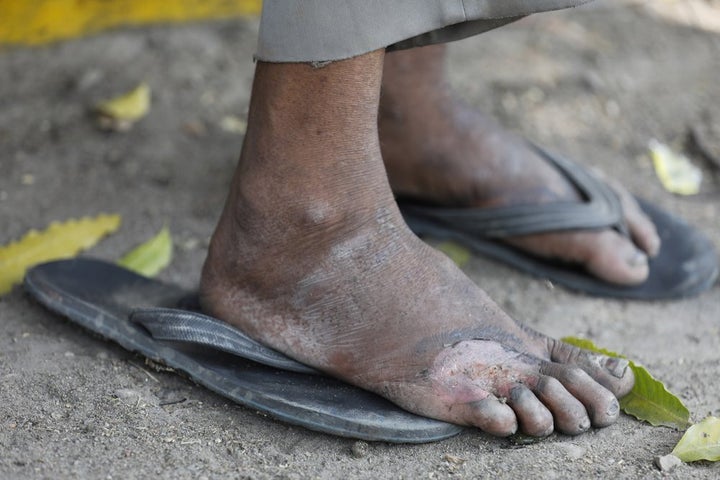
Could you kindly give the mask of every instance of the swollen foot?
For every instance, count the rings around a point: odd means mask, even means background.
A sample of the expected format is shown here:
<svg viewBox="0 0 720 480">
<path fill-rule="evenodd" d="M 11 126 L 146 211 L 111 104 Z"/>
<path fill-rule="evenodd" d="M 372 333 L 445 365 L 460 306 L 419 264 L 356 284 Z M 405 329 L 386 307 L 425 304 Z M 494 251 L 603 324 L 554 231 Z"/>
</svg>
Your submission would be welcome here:
<svg viewBox="0 0 720 480">
<path fill-rule="evenodd" d="M 202 302 L 208 312 L 235 325 L 259 341 L 320 370 L 385 397 L 411 412 L 459 424 L 474 426 L 496 435 L 508 435 L 520 430 L 528 435 L 545 436 L 554 430 L 578 435 L 593 425 L 600 427 L 613 423 L 619 414 L 617 397 L 632 387 L 633 377 L 624 361 L 596 356 L 538 334 L 514 322 L 450 262 L 408 232 L 393 204 L 368 206 L 362 213 L 333 211 L 309 202 L 293 224 L 285 224 L 283 235 L 272 213 L 288 206 L 266 205 L 265 224 L 242 225 L 237 219 L 263 206 L 245 206 L 242 199 L 233 199 L 237 211 L 226 211 L 214 236 L 202 279 Z"/>
<path fill-rule="evenodd" d="M 498 436 L 520 432 L 540 437 L 556 430 L 573 435 L 615 421 L 619 412 L 617 398 L 630 390 L 634 377 L 624 361 L 593 355 L 544 336 L 514 322 L 446 258 L 425 245 L 407 229 L 395 205 L 383 169 L 377 137 L 376 118 L 382 51 L 315 70 L 303 65 L 258 65 L 246 139 L 224 212 L 212 239 L 201 282 L 201 300 L 206 311 L 232 324 L 263 343 L 331 375 L 378 394 L 417 414 L 481 429 Z"/>
</svg>

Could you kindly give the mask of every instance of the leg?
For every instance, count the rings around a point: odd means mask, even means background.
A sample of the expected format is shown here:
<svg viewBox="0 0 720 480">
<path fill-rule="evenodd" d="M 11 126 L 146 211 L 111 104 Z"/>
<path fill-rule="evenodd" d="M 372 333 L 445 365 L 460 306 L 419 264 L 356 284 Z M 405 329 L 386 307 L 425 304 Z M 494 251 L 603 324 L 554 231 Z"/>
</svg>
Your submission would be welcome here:
<svg viewBox="0 0 720 480">
<path fill-rule="evenodd" d="M 258 63 L 244 145 L 223 214 L 213 236 L 201 279 L 201 300 L 205 309 L 273 348 L 346 381 L 375 392 L 416 413 L 505 435 L 520 429 L 530 435 L 546 435 L 554 429 L 571 434 L 612 423 L 619 413 L 616 397 L 628 392 L 634 380 L 626 362 L 595 356 L 543 336 L 514 322 L 448 260 L 417 239 L 406 227 L 395 204 L 382 161 L 376 127 L 384 53 L 377 51 L 317 69 L 304 64 Z"/>
<path fill-rule="evenodd" d="M 445 72 L 446 45 L 438 45 L 388 54 L 385 62 L 379 124 L 382 152 L 392 187 L 397 194 L 410 195 L 445 205 L 460 206 L 501 206 L 580 200 L 574 188 L 517 136 L 502 129 L 489 118 L 461 103 L 450 92 Z M 647 256 L 656 254 L 659 248 L 659 239 L 652 223 L 644 216 L 631 196 L 621 188 L 616 188 L 622 196 L 627 219 L 635 244 L 612 231 L 530 235 L 513 238 L 509 243 L 541 256 L 555 257 L 583 264 L 593 274 L 608 281 L 621 284 L 641 283 L 648 275 Z"/>
</svg>

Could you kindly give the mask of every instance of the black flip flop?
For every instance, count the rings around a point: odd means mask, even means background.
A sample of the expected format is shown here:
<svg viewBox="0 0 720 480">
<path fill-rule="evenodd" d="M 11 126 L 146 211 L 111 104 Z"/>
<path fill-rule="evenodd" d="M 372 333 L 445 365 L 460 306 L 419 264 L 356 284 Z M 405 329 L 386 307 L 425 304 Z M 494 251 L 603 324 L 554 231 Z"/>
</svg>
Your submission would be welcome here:
<svg viewBox="0 0 720 480">
<path fill-rule="evenodd" d="M 25 280 L 25 289 L 43 305 L 79 325 L 153 361 L 186 373 L 196 382 L 242 405 L 265 413 L 279 420 L 329 434 L 372 441 L 407 443 L 421 443 L 441 440 L 459 434 L 461 427 L 408 413 L 379 396 L 326 376 L 277 352 L 264 347 L 223 322 L 194 311 L 175 309 L 179 305 L 187 305 L 188 293 L 177 287 L 140 276 L 116 265 L 97 260 L 78 258 L 39 265 L 28 271 Z"/>
<path fill-rule="evenodd" d="M 683 221 L 638 198 L 641 208 L 655 224 L 662 242 L 661 251 L 649 262 L 649 277 L 643 284 L 630 287 L 612 284 L 592 276 L 579 267 L 562 262 L 538 258 L 501 242 L 502 238 L 526 234 L 543 233 L 583 229 L 613 228 L 628 236 L 620 203 L 614 192 L 579 165 L 534 146 L 534 148 L 571 181 L 585 198 L 586 202 L 519 206 L 495 208 L 447 208 L 430 205 L 411 199 L 398 199 L 398 205 L 408 225 L 417 235 L 454 241 L 481 255 L 494 259 L 536 276 L 550 280 L 569 289 L 597 296 L 649 300 L 670 299 L 696 295 L 712 286 L 718 275 L 718 260 L 712 242 L 698 231 Z"/>
</svg>

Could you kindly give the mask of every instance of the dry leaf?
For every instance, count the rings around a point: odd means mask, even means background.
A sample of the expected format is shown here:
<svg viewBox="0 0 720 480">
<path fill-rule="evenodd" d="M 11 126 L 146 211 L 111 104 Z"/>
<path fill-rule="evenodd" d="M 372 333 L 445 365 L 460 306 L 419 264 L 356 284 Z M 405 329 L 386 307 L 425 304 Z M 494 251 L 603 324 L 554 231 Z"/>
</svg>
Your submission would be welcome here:
<svg viewBox="0 0 720 480">
<path fill-rule="evenodd" d="M 146 115 L 149 110 L 151 95 L 149 85 L 142 83 L 133 90 L 125 94 L 106 101 L 100 102 L 95 108 L 99 115 L 98 120 L 100 128 L 111 130 L 122 131 L 127 130 L 137 121 Z"/>
<path fill-rule="evenodd" d="M 19 241 L 0 247 L 0 294 L 7 293 L 14 285 L 22 280 L 27 269 L 37 264 L 58 259 L 71 258 L 82 250 L 92 247 L 104 236 L 115 231 L 119 227 L 121 220 L 119 215 L 100 215 L 94 218 L 85 217 L 78 220 L 73 219 L 60 223 L 54 222 L 44 231 L 31 230 Z"/>
<path fill-rule="evenodd" d="M 674 152 L 667 146 L 653 139 L 649 144 L 651 156 L 656 173 L 664 188 L 670 192 L 681 195 L 694 195 L 699 193 L 702 179 L 702 174 L 701 170 L 691 163 L 689 159 L 683 155 Z"/>
<path fill-rule="evenodd" d="M 228 115 L 223 117 L 219 122 L 220 128 L 224 131 L 229 133 L 244 134 L 246 130 L 247 126 L 247 122 L 240 118 L 232 115 Z"/>
</svg>

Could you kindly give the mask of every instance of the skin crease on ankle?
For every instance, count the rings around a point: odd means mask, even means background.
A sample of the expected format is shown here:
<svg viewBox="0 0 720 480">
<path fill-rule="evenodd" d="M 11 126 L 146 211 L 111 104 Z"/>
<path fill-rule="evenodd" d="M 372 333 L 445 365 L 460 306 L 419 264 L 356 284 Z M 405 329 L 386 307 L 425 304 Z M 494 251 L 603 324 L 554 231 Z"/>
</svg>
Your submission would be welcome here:
<svg viewBox="0 0 720 480">
<path fill-rule="evenodd" d="M 245 141 L 223 213 L 213 235 L 201 279 L 201 301 L 205 311 L 236 326 L 260 342 L 345 381 L 377 393 L 414 413 L 464 425 L 471 425 L 496 435 L 509 435 L 518 430 L 540 437 L 556 430 L 572 434 L 613 423 L 620 412 L 616 397 L 629 392 L 634 380 L 626 363 L 584 352 L 518 324 L 498 308 L 492 300 L 446 258 L 418 239 L 406 226 L 396 206 L 381 157 L 377 128 L 377 114 L 384 53 L 379 51 L 316 69 L 304 64 L 257 64 Z"/>
<path fill-rule="evenodd" d="M 446 75 L 447 48 L 444 44 L 389 53 L 385 59 L 379 122 L 382 153 L 393 191 L 398 195 L 419 198 L 439 205 L 457 207 L 488 207 L 582 201 L 577 191 L 521 138 L 503 129 L 487 116 L 461 102 L 451 91 Z M 653 224 L 641 211 L 633 197 L 621 186 L 611 180 L 611 184 L 621 198 L 632 240 L 625 238 L 611 229 L 530 235 L 506 239 L 509 244 L 539 256 L 583 264 L 590 273 L 612 283 L 632 285 L 643 282 L 648 276 L 647 257 L 656 255 L 660 247 L 660 240 Z"/>
</svg>

